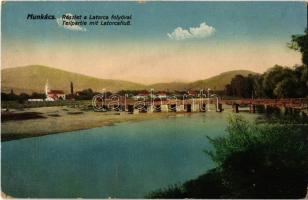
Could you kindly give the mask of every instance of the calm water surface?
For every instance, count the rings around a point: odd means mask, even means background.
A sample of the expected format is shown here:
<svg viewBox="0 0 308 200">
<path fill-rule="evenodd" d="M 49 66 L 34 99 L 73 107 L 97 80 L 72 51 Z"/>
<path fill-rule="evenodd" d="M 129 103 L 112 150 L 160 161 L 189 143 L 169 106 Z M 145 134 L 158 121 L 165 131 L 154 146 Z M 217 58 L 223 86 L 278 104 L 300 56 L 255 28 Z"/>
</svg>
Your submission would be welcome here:
<svg viewBox="0 0 308 200">
<path fill-rule="evenodd" d="M 2 166 L 1 176 L 2 182 L 2 191 L 14 197 L 49 197 L 74 198 L 78 197 L 89 198 L 105 198 L 109 197 L 126 198 L 141 198 L 150 191 L 195 178 L 214 166 L 213 162 L 202 151 L 211 148 L 205 135 L 213 137 L 224 135 L 227 124 L 226 118 L 230 114 L 226 112 L 222 113 L 209 112 L 203 114 L 181 115 L 164 119 L 131 123 L 123 123 L 111 126 L 40 137 L 30 138 L 6 142 L 2 142 L 1 152 Z M 246 117 L 252 117 L 248 113 Z"/>
</svg>

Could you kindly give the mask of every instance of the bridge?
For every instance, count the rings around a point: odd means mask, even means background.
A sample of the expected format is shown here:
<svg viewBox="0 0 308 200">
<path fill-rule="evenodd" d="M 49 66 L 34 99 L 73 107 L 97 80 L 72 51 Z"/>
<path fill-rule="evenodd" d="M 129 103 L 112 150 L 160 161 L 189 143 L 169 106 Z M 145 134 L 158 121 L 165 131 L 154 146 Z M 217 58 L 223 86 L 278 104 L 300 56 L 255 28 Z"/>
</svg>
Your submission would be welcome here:
<svg viewBox="0 0 308 200">
<path fill-rule="evenodd" d="M 308 98 L 297 98 L 275 99 L 238 99 L 232 100 L 222 99 L 217 96 L 210 97 L 210 99 L 206 98 L 176 99 L 178 98 L 156 99 L 146 99 L 137 101 L 133 99 L 120 98 L 116 101 L 111 99 L 106 99 L 104 102 L 105 105 L 119 105 L 123 109 L 127 110 L 127 106 L 131 110 L 138 106 L 145 112 L 152 107 L 159 108 L 160 111 L 163 106 L 164 110 L 183 111 L 191 112 L 196 111 L 205 112 L 209 108 L 208 105 L 211 104 L 215 104 L 217 112 L 223 112 L 223 105 L 229 105 L 233 107 L 233 111 L 237 113 L 241 110 L 238 108 L 244 107 L 248 107 L 250 112 L 254 113 L 261 110 L 268 112 L 279 109 L 279 111 L 284 108 L 285 112 L 294 113 L 304 111 L 302 112 L 307 112 L 308 106 Z M 102 104 L 102 101 L 98 102 Z"/>
<path fill-rule="evenodd" d="M 235 112 L 239 112 L 237 107 L 244 106 L 248 106 L 251 112 L 255 113 L 256 107 L 264 107 L 265 111 L 266 109 L 270 109 L 277 108 L 282 109 L 282 108 L 286 110 L 286 112 L 298 112 L 303 111 L 308 109 L 308 98 L 295 98 L 275 99 L 265 99 L 259 98 L 261 99 L 248 99 L 228 100 L 222 100 L 223 103 L 227 105 L 232 105 L 234 109 Z"/>
</svg>

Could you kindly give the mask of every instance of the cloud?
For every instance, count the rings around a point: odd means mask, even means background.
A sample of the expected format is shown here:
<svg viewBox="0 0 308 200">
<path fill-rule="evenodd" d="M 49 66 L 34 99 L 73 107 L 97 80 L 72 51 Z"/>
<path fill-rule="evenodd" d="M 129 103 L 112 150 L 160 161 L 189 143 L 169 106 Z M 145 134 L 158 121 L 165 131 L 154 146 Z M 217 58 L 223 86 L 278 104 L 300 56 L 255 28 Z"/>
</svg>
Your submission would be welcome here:
<svg viewBox="0 0 308 200">
<path fill-rule="evenodd" d="M 202 22 L 199 27 L 192 27 L 187 30 L 180 27 L 178 27 L 171 33 L 167 33 L 168 37 L 171 39 L 177 40 L 181 40 L 193 38 L 203 38 L 208 37 L 215 33 L 215 28 L 206 24 L 206 22 Z"/>
<path fill-rule="evenodd" d="M 65 19 L 65 21 L 70 23 L 72 25 L 64 25 L 63 23 L 63 19 L 61 18 L 57 18 L 57 22 L 59 26 L 69 30 L 76 31 L 86 31 L 86 28 L 82 27 L 78 25 L 76 25 L 76 20 L 74 19 Z M 67 16 L 69 16 L 73 17 L 73 14 L 69 13 L 64 14 Z"/>
</svg>

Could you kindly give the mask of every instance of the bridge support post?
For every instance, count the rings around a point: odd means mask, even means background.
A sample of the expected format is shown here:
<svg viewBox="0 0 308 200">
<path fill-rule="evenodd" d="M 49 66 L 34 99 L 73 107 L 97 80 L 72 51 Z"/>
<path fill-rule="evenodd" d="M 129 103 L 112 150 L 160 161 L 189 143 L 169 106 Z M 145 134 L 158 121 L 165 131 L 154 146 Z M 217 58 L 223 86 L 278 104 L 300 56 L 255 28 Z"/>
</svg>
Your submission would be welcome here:
<svg viewBox="0 0 308 200">
<path fill-rule="evenodd" d="M 222 104 L 223 103 L 218 103 L 216 110 L 216 112 L 222 112 L 223 111 Z"/>
<path fill-rule="evenodd" d="M 186 104 L 186 112 L 192 112 L 192 105 L 190 104 Z"/>
<path fill-rule="evenodd" d="M 249 112 L 251 113 L 255 113 L 256 111 L 256 105 L 252 104 L 250 104 L 249 110 L 250 108 Z"/>
<path fill-rule="evenodd" d="M 125 106 L 123 105 L 120 106 L 122 112 L 123 110 L 125 113 Z"/>
<path fill-rule="evenodd" d="M 153 108 L 153 112 L 161 112 L 161 105 L 154 105 Z"/>
<path fill-rule="evenodd" d="M 176 112 L 177 111 L 176 108 L 176 104 L 170 104 L 169 111 L 172 112 Z"/>
<path fill-rule="evenodd" d="M 273 107 L 270 105 L 266 105 L 266 109 L 265 109 L 267 114 L 272 114 L 273 112 Z"/>
<path fill-rule="evenodd" d="M 199 105 L 199 111 L 202 112 L 206 112 L 206 105 L 207 104 L 203 103 Z"/>
<path fill-rule="evenodd" d="M 139 109 L 139 113 L 147 113 L 147 106 L 145 104 L 145 106 Z"/>
<path fill-rule="evenodd" d="M 133 114 L 134 112 L 134 106 L 132 105 L 128 105 L 127 109 L 128 107 L 128 114 Z"/>
<path fill-rule="evenodd" d="M 169 110 L 168 105 L 161 105 L 161 111 L 166 112 L 170 111 Z"/>
<path fill-rule="evenodd" d="M 233 104 L 233 112 L 238 113 L 239 113 L 239 104 L 235 104 L 237 103 Z"/>
</svg>

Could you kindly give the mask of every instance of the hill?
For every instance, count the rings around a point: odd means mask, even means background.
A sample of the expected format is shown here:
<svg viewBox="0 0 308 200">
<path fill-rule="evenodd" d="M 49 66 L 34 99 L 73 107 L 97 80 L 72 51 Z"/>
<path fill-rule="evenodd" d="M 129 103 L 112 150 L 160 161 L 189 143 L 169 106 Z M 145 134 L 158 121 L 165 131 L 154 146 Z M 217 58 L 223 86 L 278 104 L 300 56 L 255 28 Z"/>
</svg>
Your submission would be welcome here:
<svg viewBox="0 0 308 200">
<path fill-rule="evenodd" d="M 188 83 L 180 82 L 172 82 L 168 83 L 158 83 L 149 85 L 149 88 L 153 88 L 157 91 L 164 91 L 171 90 L 169 91 L 180 90 L 186 90 L 187 88 Z"/>
<path fill-rule="evenodd" d="M 44 92 L 44 87 L 48 79 L 48 81 L 51 89 L 59 89 L 64 90 L 67 94 L 70 90 L 70 82 L 72 81 L 74 85 L 74 91 L 79 91 L 84 89 L 91 88 L 95 91 L 100 91 L 105 88 L 111 91 L 115 91 L 121 89 L 143 89 L 146 87 L 141 84 L 125 81 L 118 80 L 102 79 L 92 77 L 49 67 L 36 65 L 31 65 L 31 66 L 11 68 L 3 69 L 1 75 L 1 88 L 3 92 L 7 92 L 13 89 L 15 93 L 26 92 L 24 93 L 40 92 Z"/>
<path fill-rule="evenodd" d="M 175 90 L 187 90 L 189 89 L 198 90 L 206 88 L 210 88 L 216 90 L 224 90 L 225 86 L 226 85 L 230 83 L 232 78 L 236 75 L 240 74 L 241 75 L 246 76 L 249 74 L 255 74 L 257 73 L 251 71 L 245 70 L 235 70 L 231 71 L 225 72 L 207 79 L 201 80 L 196 81 L 188 83 L 178 82 L 164 83 L 160 83 L 149 85 L 149 88 L 155 88 L 155 90 L 165 90 L 169 89 L 170 91 Z"/>
<path fill-rule="evenodd" d="M 233 70 L 235 71 L 230 71 L 222 73 L 216 76 L 203 80 L 199 80 L 188 84 L 187 88 L 198 90 L 202 88 L 210 88 L 216 90 L 224 90 L 225 86 L 226 85 L 230 83 L 232 78 L 236 75 L 240 74 L 241 75 L 246 76 L 250 74 L 256 74 L 256 73 L 251 71 L 245 70 Z"/>
<path fill-rule="evenodd" d="M 1 74 L 2 78 L 1 85 L 2 92 L 9 92 L 12 88 L 16 94 L 23 92 L 30 94 L 33 92 L 44 92 L 44 87 L 47 80 L 49 81 L 50 88 L 63 90 L 68 94 L 70 91 L 70 82 L 74 82 L 74 91 L 78 91 L 89 88 L 93 89 L 95 91 L 100 91 L 105 87 L 108 91 L 129 90 L 138 90 L 154 88 L 155 91 L 164 90 L 182 90 L 193 89 L 198 90 L 202 88 L 211 88 L 217 90 L 223 90 L 226 84 L 228 84 L 235 75 L 240 74 L 242 75 L 255 74 L 254 72 L 243 70 L 238 70 L 226 72 L 210 78 L 189 83 L 178 82 L 162 83 L 147 85 L 126 81 L 106 79 L 101 79 L 62 70 L 45 66 L 35 65 L 30 66 L 2 69 Z"/>
</svg>

